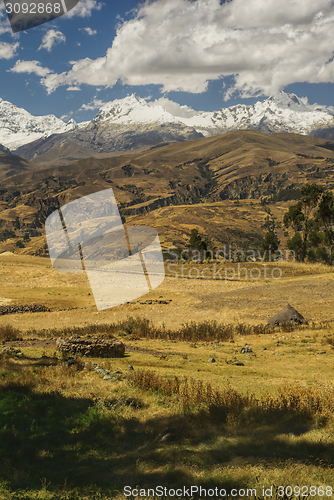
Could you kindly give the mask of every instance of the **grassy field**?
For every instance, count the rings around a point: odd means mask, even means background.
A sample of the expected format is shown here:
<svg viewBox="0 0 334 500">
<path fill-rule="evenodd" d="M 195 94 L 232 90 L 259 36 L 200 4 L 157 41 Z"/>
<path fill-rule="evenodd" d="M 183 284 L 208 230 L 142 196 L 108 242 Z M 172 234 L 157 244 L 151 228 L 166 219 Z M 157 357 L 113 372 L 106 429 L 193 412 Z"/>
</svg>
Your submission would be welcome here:
<svg viewBox="0 0 334 500">
<path fill-rule="evenodd" d="M 185 494 L 173 495 L 173 489 L 194 487 L 226 489 L 226 499 L 232 489 L 241 490 L 232 498 L 306 498 L 330 498 L 330 489 L 322 491 L 321 486 L 332 486 L 334 390 L 332 379 L 334 357 L 333 274 L 324 266 L 283 263 L 281 280 L 228 280 L 166 279 L 161 286 L 134 305 L 127 304 L 97 313 L 86 276 L 64 275 L 55 272 L 47 259 L 25 256 L 0 255 L 1 304 L 8 305 L 40 303 L 49 307 L 52 312 L 0 315 L 0 338 L 4 349 L 0 361 L 0 500 L 122 499 L 125 486 L 143 490 L 140 498 L 153 498 L 153 493 L 146 491 L 160 485 L 168 488 L 161 498 L 191 498 Z M 77 358 L 71 366 L 64 355 L 56 350 L 56 338 L 74 335 L 118 338 L 126 345 L 125 358 Z M 288 302 L 300 311 L 309 322 L 307 326 L 270 329 L 266 325 L 269 318 Z M 111 382 L 92 370 L 92 361 L 117 374 Z M 208 492 L 194 493 L 193 498 L 209 498 Z M 281 487 L 296 487 L 284 497 Z M 159 299 L 172 301 L 166 304 L 145 302 Z M 239 352 L 247 344 L 251 352 Z"/>
</svg>

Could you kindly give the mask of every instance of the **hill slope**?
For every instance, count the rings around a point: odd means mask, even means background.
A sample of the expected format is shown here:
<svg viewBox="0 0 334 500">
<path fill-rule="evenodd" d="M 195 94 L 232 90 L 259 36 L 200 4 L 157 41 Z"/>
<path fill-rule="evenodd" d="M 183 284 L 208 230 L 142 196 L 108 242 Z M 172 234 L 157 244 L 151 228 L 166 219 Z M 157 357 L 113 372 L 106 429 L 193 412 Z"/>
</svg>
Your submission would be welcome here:
<svg viewBox="0 0 334 500">
<path fill-rule="evenodd" d="M 32 162 L 26 159 L 16 155 L 10 153 L 8 149 L 0 145 L 0 181 L 10 178 L 9 177 L 18 175 L 24 173 L 39 171 L 43 169 L 43 167 Z"/>
<path fill-rule="evenodd" d="M 125 154 L 107 158 L 80 160 L 68 166 L 56 167 L 43 171 L 26 173 L 10 178 L 3 183 L 0 198 L 0 222 L 6 227 L 11 228 L 17 216 L 22 221 L 21 232 L 27 231 L 31 234 L 42 235 L 44 220 L 55 208 L 87 194 L 112 187 L 121 212 L 128 222 L 145 223 L 146 217 L 152 225 L 159 226 L 160 235 L 168 234 L 166 241 L 187 241 L 192 227 L 197 225 L 215 241 L 222 241 L 222 234 L 219 228 L 219 220 L 224 206 L 231 206 L 228 226 L 233 237 L 233 220 L 241 219 L 249 223 L 241 222 L 234 239 L 240 242 L 243 238 L 242 232 L 251 228 L 252 235 L 247 236 L 248 240 L 258 240 L 265 231 L 264 222 L 269 210 L 262 207 L 260 220 L 254 217 L 254 210 L 247 210 L 241 216 L 240 200 L 248 200 L 247 206 L 261 198 L 282 203 L 297 198 L 302 184 L 309 182 L 318 182 L 330 189 L 334 187 L 334 143 L 321 139 L 293 134 L 265 134 L 255 131 L 239 131 L 218 136 L 177 143 L 146 151 Z M 178 222 L 186 225 L 182 230 L 172 230 L 169 221 L 167 207 L 172 207 L 182 215 Z M 217 231 L 208 230 L 211 223 L 215 225 Z M 234 199 L 238 203 L 235 208 L 231 203 Z M 201 209 L 192 210 L 194 204 Z"/>
</svg>

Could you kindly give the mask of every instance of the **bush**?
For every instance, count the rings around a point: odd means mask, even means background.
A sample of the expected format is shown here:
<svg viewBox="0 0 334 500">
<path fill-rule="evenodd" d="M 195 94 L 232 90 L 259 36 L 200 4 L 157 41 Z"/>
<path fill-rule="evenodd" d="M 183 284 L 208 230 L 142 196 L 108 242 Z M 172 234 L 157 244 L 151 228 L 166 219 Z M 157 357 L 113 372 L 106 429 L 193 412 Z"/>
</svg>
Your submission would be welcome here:
<svg viewBox="0 0 334 500">
<path fill-rule="evenodd" d="M 3 325 L 5 326 L 0 326 L 0 341 L 6 341 L 15 340 L 20 337 L 20 331 L 12 326 L 10 325 Z"/>
<path fill-rule="evenodd" d="M 217 418 L 222 422 L 233 424 L 239 423 L 241 425 L 278 422 L 286 421 L 303 422 L 315 420 L 322 422 L 326 422 L 332 419 L 334 408 L 334 390 L 333 386 L 319 385 L 313 387 L 305 388 L 297 386 L 286 386 L 281 388 L 274 394 L 268 393 L 259 398 L 252 394 L 246 394 L 240 393 L 228 385 L 222 390 L 212 389 L 211 384 L 191 379 L 189 383 L 187 378 L 179 379 L 178 377 L 166 378 L 150 370 L 139 369 L 131 373 L 128 377 L 129 384 L 140 389 L 152 392 L 161 393 L 167 396 L 177 396 L 184 407 L 196 406 L 207 412 L 213 418 Z"/>
</svg>

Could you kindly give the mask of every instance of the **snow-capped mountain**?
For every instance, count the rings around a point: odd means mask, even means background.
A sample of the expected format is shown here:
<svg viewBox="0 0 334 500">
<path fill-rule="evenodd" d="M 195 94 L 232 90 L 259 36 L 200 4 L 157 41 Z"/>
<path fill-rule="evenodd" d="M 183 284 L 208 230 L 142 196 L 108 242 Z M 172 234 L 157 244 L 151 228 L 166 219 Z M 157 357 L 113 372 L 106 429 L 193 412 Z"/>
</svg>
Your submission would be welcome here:
<svg viewBox="0 0 334 500">
<path fill-rule="evenodd" d="M 64 122 L 53 115 L 39 116 L 34 116 L 22 108 L 17 107 L 9 102 L 0 99 L 0 143 L 8 147 L 12 151 L 21 146 L 41 138 L 50 136 L 52 134 L 57 134 L 72 130 L 77 126 L 74 119 L 67 123 Z"/>
<path fill-rule="evenodd" d="M 244 105 L 238 105 L 227 108 L 223 108 L 216 112 L 198 112 L 191 117 L 186 118 L 172 114 L 159 105 L 153 105 L 134 94 L 128 97 L 110 102 L 104 105 L 93 120 L 95 124 L 107 123 L 112 124 L 127 125 L 157 123 L 181 123 L 196 130 L 204 135 L 213 135 L 241 129 L 256 129 L 266 132 L 292 132 L 307 135 L 315 128 L 334 126 L 334 117 L 330 113 L 319 108 L 314 110 L 312 106 L 306 104 L 294 94 L 288 94 L 282 91 L 276 95 L 250 106 Z"/>
<path fill-rule="evenodd" d="M 93 121 L 93 123 L 101 123 L 106 122 L 123 125 L 129 124 L 142 123 L 148 124 L 157 122 L 162 123 L 180 123 L 180 118 L 172 115 L 161 106 L 151 106 L 146 100 L 141 98 L 137 94 L 133 94 L 122 99 L 118 99 L 110 102 L 102 106 Z"/>
<path fill-rule="evenodd" d="M 52 115 L 35 117 L 26 111 L 0 99 L 0 143 L 12 150 L 18 150 L 18 154 L 30 159 L 35 159 L 47 154 L 49 163 L 58 156 L 57 149 L 61 147 L 68 157 L 74 158 L 69 153 L 80 150 L 81 157 L 89 154 L 128 150 L 174 141 L 193 139 L 203 136 L 211 136 L 237 130 L 245 130 L 252 129 L 267 133 L 286 132 L 312 135 L 334 139 L 334 117 L 329 109 L 315 107 L 293 94 L 282 92 L 249 106 L 239 105 L 223 108 L 216 112 L 195 111 L 188 108 L 187 113 L 177 112 L 177 105 L 166 110 L 162 105 L 142 99 L 136 94 L 104 104 L 92 121 L 77 124 L 72 120 L 66 123 Z"/>
<path fill-rule="evenodd" d="M 218 134 L 235 130 L 250 129 L 255 129 L 264 132 L 272 133 L 277 132 L 283 132 L 298 133 L 304 135 L 309 135 L 313 130 L 334 126 L 334 117 L 330 112 L 319 108 L 315 109 L 311 106 L 306 104 L 294 94 L 287 94 L 282 91 L 276 95 L 268 98 L 262 102 L 260 101 L 251 106 L 239 105 L 227 108 L 222 108 L 219 112 L 201 114 L 189 119 L 184 119 L 184 123 L 193 126 L 204 135 L 212 135 L 212 130 L 219 130 Z"/>
</svg>

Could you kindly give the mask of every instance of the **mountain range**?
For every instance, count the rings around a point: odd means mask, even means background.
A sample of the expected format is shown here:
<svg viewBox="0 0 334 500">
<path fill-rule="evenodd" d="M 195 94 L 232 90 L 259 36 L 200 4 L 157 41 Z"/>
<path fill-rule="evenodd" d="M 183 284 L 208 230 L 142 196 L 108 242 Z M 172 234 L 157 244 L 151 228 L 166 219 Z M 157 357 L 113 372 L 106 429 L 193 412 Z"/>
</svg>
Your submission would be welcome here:
<svg viewBox="0 0 334 500">
<path fill-rule="evenodd" d="M 17 251 L 16 239 L 28 232 L 32 240 L 23 251 L 37 253 L 43 251 L 45 243 L 43 226 L 46 217 L 58 207 L 83 196 L 109 188 L 113 189 L 121 214 L 130 225 L 146 225 L 156 228 L 165 248 L 173 244 L 181 246 L 187 245 L 191 230 L 195 228 L 216 247 L 231 243 L 241 248 L 245 245 L 259 246 L 266 230 L 268 217 L 274 222 L 280 241 L 286 242 L 282 220 L 288 208 L 300 195 L 300 188 L 306 183 L 319 183 L 327 189 L 334 188 L 334 142 L 314 137 L 286 133 L 268 134 L 252 130 L 247 130 L 171 144 L 149 150 L 128 152 L 104 158 L 86 158 L 69 164 L 36 171 L 32 165 L 21 174 L 1 179 L 0 202 L 0 251 Z M 14 231 L 16 236 L 1 243 L 1 234 L 6 230 Z M 21 225 L 17 229 L 18 218 Z"/>
<path fill-rule="evenodd" d="M 66 123 L 52 115 L 34 117 L 23 109 L 0 99 L 0 144 L 23 157 L 45 167 L 70 163 L 76 160 L 89 157 L 101 157 L 118 154 L 124 151 L 148 149 L 170 143 L 223 134 L 237 130 L 255 130 L 267 133 L 285 132 L 334 139 L 334 116 L 329 108 L 315 107 L 293 94 L 282 92 L 250 106 L 238 105 L 227 108 L 223 108 L 216 112 L 195 111 L 188 108 L 173 113 L 165 109 L 160 105 L 141 98 L 136 94 L 110 102 L 102 106 L 93 120 L 77 124 L 73 119 Z"/>
</svg>

